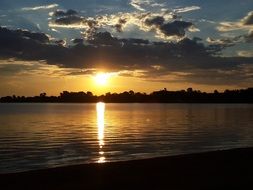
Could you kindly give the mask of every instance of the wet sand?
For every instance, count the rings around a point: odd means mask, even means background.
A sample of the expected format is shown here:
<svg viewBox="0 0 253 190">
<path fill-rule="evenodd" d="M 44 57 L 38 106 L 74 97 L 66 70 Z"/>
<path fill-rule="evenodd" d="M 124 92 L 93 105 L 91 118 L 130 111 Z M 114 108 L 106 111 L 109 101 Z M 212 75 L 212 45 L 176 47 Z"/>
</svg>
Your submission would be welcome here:
<svg viewBox="0 0 253 190">
<path fill-rule="evenodd" d="M 125 189 L 166 189 L 170 190 L 179 189 L 199 189 L 203 190 L 208 189 L 253 189 L 253 148 L 238 149 L 218 151 L 203 153 L 174 156 L 139 160 L 120 162 L 97 164 L 89 164 L 70 166 L 42 170 L 0 175 L 0 189 L 31 189 L 60 190 L 69 189 L 73 190 L 98 189 L 116 189 L 120 190 Z"/>
</svg>

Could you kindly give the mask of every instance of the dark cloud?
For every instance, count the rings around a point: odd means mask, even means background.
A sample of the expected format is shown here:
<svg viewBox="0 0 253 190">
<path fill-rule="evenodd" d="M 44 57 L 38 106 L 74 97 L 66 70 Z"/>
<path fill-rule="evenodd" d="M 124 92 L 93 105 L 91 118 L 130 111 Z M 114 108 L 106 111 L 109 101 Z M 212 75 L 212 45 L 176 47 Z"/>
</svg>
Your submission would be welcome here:
<svg viewBox="0 0 253 190">
<path fill-rule="evenodd" d="M 62 10 L 56 10 L 55 13 L 54 11 L 52 15 L 56 17 L 60 17 L 71 16 L 77 15 L 79 13 L 77 11 L 70 9 L 66 11 Z"/>
<path fill-rule="evenodd" d="M 19 30 L 11 30 L 4 28 L 0 28 L 1 39 L 1 50 L 8 51 L 19 57 L 25 57 L 33 59 L 44 59 L 50 62 L 56 61 L 63 65 L 66 65 L 70 64 L 65 61 L 67 57 L 75 62 L 80 56 L 87 60 L 87 56 L 97 58 L 98 52 L 103 52 L 106 58 L 110 58 L 111 63 L 119 62 L 123 65 L 128 66 L 132 64 L 148 64 L 154 62 L 165 64 L 170 60 L 167 59 L 184 59 L 185 57 L 202 58 L 209 57 L 220 52 L 219 46 L 211 46 L 205 47 L 202 43 L 198 43 L 197 41 L 186 38 L 178 43 L 166 42 L 158 42 L 152 43 L 147 40 L 139 39 L 119 39 L 113 36 L 108 32 L 101 32 L 94 34 L 87 42 L 92 45 L 86 45 L 67 47 L 62 47 L 58 45 L 60 43 L 44 43 L 44 41 L 39 41 L 33 38 L 26 38 L 27 34 L 20 33 Z M 35 52 L 30 55 L 29 51 Z M 130 63 L 125 60 L 131 60 Z M 74 66 L 78 67 L 78 63 Z M 82 68 L 83 64 L 80 65 Z M 85 63 L 85 61 L 81 62 Z"/>
<path fill-rule="evenodd" d="M 123 42 L 123 45 L 146 45 L 150 44 L 149 40 L 142 39 L 130 38 L 128 39 L 122 39 L 119 41 Z"/>
<path fill-rule="evenodd" d="M 30 32 L 26 30 L 22 30 L 20 29 L 15 31 L 14 30 L 13 35 L 18 35 L 23 37 L 26 38 L 37 41 L 41 43 L 47 43 L 49 42 L 49 38 L 48 35 L 44 34 L 45 33 Z"/>
<path fill-rule="evenodd" d="M 56 27 L 75 28 L 79 29 L 82 28 L 94 28 L 94 24 L 93 21 L 90 20 L 83 17 L 79 15 L 77 11 L 71 9 L 66 11 L 60 10 L 58 10 L 50 14 L 52 16 L 51 20 L 50 18 L 49 27 L 55 28 Z"/>
<path fill-rule="evenodd" d="M 186 32 L 184 31 L 187 29 L 193 26 L 193 23 L 189 22 L 176 20 L 174 21 L 165 23 L 165 18 L 162 16 L 154 16 L 156 17 L 147 18 L 144 22 L 145 25 L 151 27 L 152 30 L 152 26 L 153 27 L 161 33 L 168 37 L 173 36 L 184 37 Z"/>
<path fill-rule="evenodd" d="M 122 32 L 123 30 L 123 26 L 127 23 L 127 19 L 125 18 L 119 18 L 118 22 L 114 27 L 116 28 L 117 32 Z"/>
<path fill-rule="evenodd" d="M 116 38 L 112 36 L 109 32 L 98 32 L 100 33 L 96 33 L 92 36 L 90 38 L 88 41 L 90 44 L 97 45 L 109 45 L 111 46 L 116 45 L 120 45 L 120 41 Z"/>
<path fill-rule="evenodd" d="M 60 46 L 65 46 L 66 45 L 66 41 L 64 40 L 58 40 L 54 41 L 54 43 Z"/>
<path fill-rule="evenodd" d="M 253 11 L 252 11 L 250 12 L 249 12 L 247 16 L 243 18 L 242 22 L 243 22 L 244 25 L 253 25 Z"/>
<path fill-rule="evenodd" d="M 78 38 L 70 40 L 73 42 L 71 43 L 78 44 L 83 44 L 84 40 L 85 39 Z"/>
<path fill-rule="evenodd" d="M 185 30 L 190 27 L 194 25 L 190 22 L 182 21 L 172 21 L 174 22 L 164 24 L 160 26 L 160 28 L 161 32 L 165 34 L 167 36 L 175 36 L 173 35 L 181 37 L 185 36 Z"/>
<path fill-rule="evenodd" d="M 246 42 L 253 42 L 253 31 L 250 31 L 249 33 L 245 35 L 245 38 Z"/>
<path fill-rule="evenodd" d="M 7 50 L 9 47 L 12 52 L 12 48 L 13 49 L 18 51 L 20 48 L 21 52 L 25 45 L 26 46 L 29 48 L 29 45 L 33 46 L 32 45 L 31 43 L 36 44 L 44 44 L 49 43 L 49 38 L 46 34 L 42 33 L 38 33 L 32 32 L 25 30 L 17 29 L 19 30 L 8 30 L 10 29 L 0 27 L 0 42 L 1 40 L 0 47 Z"/>
<path fill-rule="evenodd" d="M 96 19 L 88 18 L 84 18 L 84 17 L 79 15 L 77 11 L 71 9 L 67 11 L 59 10 L 58 10 L 52 13 L 51 16 L 54 16 L 53 20 L 51 23 L 59 26 L 72 25 L 81 25 L 78 27 L 82 27 L 82 25 L 88 27 L 94 27 L 97 25 L 97 21 L 94 20 Z"/>
<path fill-rule="evenodd" d="M 162 16 L 157 16 L 155 17 L 146 19 L 145 22 L 146 25 L 150 26 L 155 25 L 160 26 L 164 24 L 165 20 Z"/>
<path fill-rule="evenodd" d="M 6 39 L 8 41 L 10 39 L 16 39 L 20 38 L 29 39 L 40 42 L 40 43 L 44 43 L 49 42 L 49 40 L 48 36 L 43 33 L 38 33 L 30 32 L 26 30 L 20 30 L 22 29 L 14 30 L 10 30 L 6 28 L 2 28 L 1 26 L 0 31 L 0 36 L 2 40 Z M 7 45 L 6 43 L 5 45 Z"/>
<path fill-rule="evenodd" d="M 54 22 L 56 24 L 63 25 L 67 25 L 80 24 L 86 21 L 84 18 L 76 15 L 71 15 L 69 16 L 61 17 L 56 19 Z"/>
<path fill-rule="evenodd" d="M 5 28 L 0 27 L 0 56 L 3 57 L 16 58 L 24 60 L 47 60 L 51 59 L 53 60 L 55 56 L 60 56 L 61 58 L 63 53 L 62 50 L 66 49 L 62 47 L 57 44 L 58 43 L 52 42 L 50 41 L 48 36 L 46 34 L 40 33 L 36 33 L 28 31 L 18 30 L 12 30 Z"/>
<path fill-rule="evenodd" d="M 55 27 L 74 28 L 79 30 L 81 29 L 85 30 L 81 33 L 83 33 L 85 38 L 89 39 L 98 30 L 99 26 L 99 25 L 98 21 L 94 18 L 88 17 L 90 18 L 86 18 L 82 16 L 81 16 L 77 13 L 78 12 L 73 10 L 69 10 L 65 12 L 63 11 L 54 12 L 52 16 L 56 16 L 49 22 L 49 26 L 54 28 Z M 117 29 L 120 30 L 120 27 L 123 27 L 121 26 L 114 26 L 119 28 Z M 121 25 L 123 25 L 123 21 L 121 21 Z M 96 18 L 99 20 L 100 18 L 101 17 Z"/>
<path fill-rule="evenodd" d="M 121 71 L 125 70 L 132 71 L 139 70 L 146 71 L 141 75 L 148 80 L 166 76 L 174 72 L 191 73 L 191 76 L 201 76 L 199 71 L 210 73 L 211 71 L 215 71 L 226 74 L 233 71 L 240 71 L 242 74 L 244 68 L 247 72 L 252 71 L 253 57 L 222 57 L 218 56 L 223 47 L 218 45 L 205 46 L 199 39 L 193 39 L 185 38 L 178 42 L 152 42 L 142 39 L 121 39 L 114 37 L 108 32 L 101 32 L 97 33 L 84 43 L 82 39 L 76 39 L 74 45 L 64 47 L 61 42 L 56 43 L 55 41 L 42 40 L 34 33 L 27 31 L 25 33 L 18 30 L 11 30 L 4 28 L 0 28 L 0 57 L 5 58 L 15 58 L 21 60 L 35 60 L 33 61 L 43 60 L 50 65 L 57 65 L 66 68 L 79 68 L 83 71 L 72 73 L 75 74 L 86 74 L 94 71 L 93 69 L 105 68 L 109 71 Z M 187 75 L 182 76 L 186 79 Z M 43 35 L 38 33 L 38 36 Z M 241 65 L 246 65 L 245 67 Z"/>
</svg>

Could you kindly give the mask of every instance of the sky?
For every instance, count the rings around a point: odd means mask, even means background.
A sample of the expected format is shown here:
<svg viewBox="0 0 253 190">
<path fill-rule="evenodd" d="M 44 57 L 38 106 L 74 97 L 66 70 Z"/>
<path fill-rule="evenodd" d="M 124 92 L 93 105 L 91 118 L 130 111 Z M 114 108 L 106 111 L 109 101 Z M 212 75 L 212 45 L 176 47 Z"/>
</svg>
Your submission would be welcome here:
<svg viewBox="0 0 253 190">
<path fill-rule="evenodd" d="M 211 92 L 215 90 L 246 88 L 253 86 L 253 0 L 247 0 L 157 0 L 77 0 L 73 1 L 65 0 L 0 0 L 0 96 L 13 95 L 33 96 L 45 92 L 49 95 L 57 95 L 62 91 L 91 91 L 98 95 L 108 92 L 120 92 L 132 90 L 147 93 L 165 88 L 169 90 L 180 90 L 190 87 L 204 91 Z"/>
</svg>

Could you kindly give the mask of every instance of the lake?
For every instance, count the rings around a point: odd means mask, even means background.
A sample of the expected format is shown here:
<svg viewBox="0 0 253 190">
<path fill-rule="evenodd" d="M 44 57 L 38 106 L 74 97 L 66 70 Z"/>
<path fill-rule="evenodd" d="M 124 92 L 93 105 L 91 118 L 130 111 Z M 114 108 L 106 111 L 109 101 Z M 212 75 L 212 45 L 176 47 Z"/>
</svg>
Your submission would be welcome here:
<svg viewBox="0 0 253 190">
<path fill-rule="evenodd" d="M 40 169 L 61 166 L 77 164 L 99 162 L 97 163 L 129 160 L 163 156 L 183 154 L 233 148 L 253 146 L 253 105 L 247 104 L 109 104 L 99 103 L 97 104 L 0 104 L 0 173 L 5 173 Z"/>
</svg>

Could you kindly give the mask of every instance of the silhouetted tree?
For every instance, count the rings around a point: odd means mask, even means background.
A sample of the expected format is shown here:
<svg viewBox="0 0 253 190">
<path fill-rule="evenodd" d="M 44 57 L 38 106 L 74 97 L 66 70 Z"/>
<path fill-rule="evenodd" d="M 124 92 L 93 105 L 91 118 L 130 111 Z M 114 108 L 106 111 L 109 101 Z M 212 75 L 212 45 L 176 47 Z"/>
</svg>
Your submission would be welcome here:
<svg viewBox="0 0 253 190">
<path fill-rule="evenodd" d="M 214 90 L 214 94 L 218 94 L 220 93 L 216 90 Z"/>
<path fill-rule="evenodd" d="M 44 92 L 42 93 L 40 93 L 40 97 L 46 97 L 47 94 Z"/>
<path fill-rule="evenodd" d="M 192 93 L 193 91 L 193 89 L 192 88 L 188 88 L 187 91 L 188 93 Z"/>
<path fill-rule="evenodd" d="M 109 92 L 104 95 L 98 96 L 93 95 L 92 92 L 86 92 L 86 93 L 82 91 L 78 92 L 72 92 L 64 91 L 58 96 L 52 96 L 48 97 L 45 91 L 38 96 L 31 97 L 17 96 L 16 95 L 3 97 L 0 98 L 0 102 L 96 102 L 100 101 L 109 102 L 141 102 L 150 102 L 173 103 L 253 103 L 253 88 L 244 89 L 236 90 L 226 90 L 222 93 L 220 93 L 216 90 L 212 93 L 201 92 L 200 90 L 193 90 L 192 88 L 188 88 L 187 91 L 183 90 L 177 91 L 169 91 L 166 89 L 164 89 L 150 93 L 149 95 L 145 93 L 135 92 L 133 90 L 127 91 L 120 93 L 113 93 L 113 94 Z"/>
</svg>

